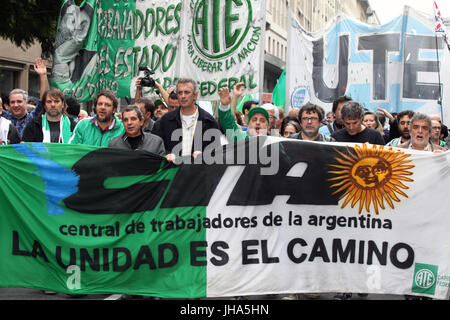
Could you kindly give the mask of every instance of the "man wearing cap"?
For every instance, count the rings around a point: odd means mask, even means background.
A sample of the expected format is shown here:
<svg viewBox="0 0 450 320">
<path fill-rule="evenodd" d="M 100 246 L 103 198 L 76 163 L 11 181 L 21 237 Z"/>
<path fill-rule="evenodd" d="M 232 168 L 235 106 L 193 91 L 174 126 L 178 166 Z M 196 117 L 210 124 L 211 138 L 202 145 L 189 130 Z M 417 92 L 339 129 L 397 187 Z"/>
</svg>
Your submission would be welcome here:
<svg viewBox="0 0 450 320">
<path fill-rule="evenodd" d="M 154 119 L 155 121 L 161 118 L 166 114 L 170 111 L 169 110 L 167 106 L 163 100 L 159 99 L 157 99 L 154 104 L 155 106 Z"/>
<path fill-rule="evenodd" d="M 255 136 L 267 135 L 270 122 L 270 116 L 266 109 L 259 107 L 252 107 L 248 113 L 248 129 L 246 132 L 242 131 L 236 123 L 235 118 L 232 113 L 230 105 L 231 101 L 231 97 L 228 88 L 221 88 L 219 91 L 220 100 L 219 113 L 219 118 L 220 124 L 229 142 L 232 142 Z"/>
</svg>

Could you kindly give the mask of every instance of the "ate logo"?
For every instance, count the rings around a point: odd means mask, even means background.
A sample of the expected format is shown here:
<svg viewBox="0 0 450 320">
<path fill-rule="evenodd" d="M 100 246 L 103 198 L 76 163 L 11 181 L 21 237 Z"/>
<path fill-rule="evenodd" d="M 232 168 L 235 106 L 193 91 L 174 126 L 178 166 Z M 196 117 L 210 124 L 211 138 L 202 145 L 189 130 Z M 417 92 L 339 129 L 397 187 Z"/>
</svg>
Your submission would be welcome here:
<svg viewBox="0 0 450 320">
<path fill-rule="evenodd" d="M 413 293 L 434 295 L 436 290 L 437 279 L 438 271 L 438 266 L 418 263 L 415 264 L 414 277 L 412 291 Z"/>
<path fill-rule="evenodd" d="M 192 27 L 193 42 L 198 51 L 207 58 L 214 59 L 224 58 L 232 54 L 241 44 L 244 40 L 250 28 L 253 13 L 251 0 L 197 0 L 194 5 L 194 13 Z"/>
</svg>

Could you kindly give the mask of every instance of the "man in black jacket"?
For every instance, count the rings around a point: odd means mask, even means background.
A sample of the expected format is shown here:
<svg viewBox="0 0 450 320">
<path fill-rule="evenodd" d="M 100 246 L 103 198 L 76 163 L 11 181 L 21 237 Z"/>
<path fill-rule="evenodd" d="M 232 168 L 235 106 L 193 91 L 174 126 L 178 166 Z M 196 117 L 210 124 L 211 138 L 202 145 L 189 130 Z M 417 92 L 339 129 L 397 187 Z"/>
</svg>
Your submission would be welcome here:
<svg viewBox="0 0 450 320">
<path fill-rule="evenodd" d="M 211 134 L 215 137 L 220 137 L 219 127 L 217 122 L 214 117 L 197 105 L 196 101 L 198 97 L 198 88 L 196 82 L 191 79 L 181 79 L 177 82 L 176 90 L 180 107 L 175 110 L 169 112 L 158 121 L 158 125 L 152 132 L 163 139 L 169 161 L 174 161 L 176 156 L 192 156 L 195 158 L 199 153 L 203 152 L 208 145 L 212 143 L 220 144 L 220 140 L 213 138 L 211 141 L 204 139 L 205 132 L 211 129 L 217 130 L 217 134 Z"/>
<path fill-rule="evenodd" d="M 66 107 L 64 95 L 59 89 L 52 88 L 44 92 L 42 102 L 44 106 L 45 113 L 35 117 L 29 122 L 24 131 L 23 136 L 23 141 L 28 142 L 64 143 L 68 143 L 76 124 L 73 119 L 65 115 L 65 111 Z"/>
</svg>

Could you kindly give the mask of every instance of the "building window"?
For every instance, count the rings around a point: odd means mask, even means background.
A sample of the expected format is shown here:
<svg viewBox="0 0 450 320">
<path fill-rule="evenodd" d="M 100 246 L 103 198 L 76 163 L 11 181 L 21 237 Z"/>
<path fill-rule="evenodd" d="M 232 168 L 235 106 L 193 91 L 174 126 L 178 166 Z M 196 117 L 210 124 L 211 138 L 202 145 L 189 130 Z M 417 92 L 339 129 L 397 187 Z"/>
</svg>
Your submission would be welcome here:
<svg viewBox="0 0 450 320">
<path fill-rule="evenodd" d="M 35 73 L 30 72 L 29 75 L 29 79 L 28 92 L 29 96 L 38 97 L 40 96 L 40 82 L 39 75 Z"/>
<path fill-rule="evenodd" d="M 11 91 L 18 86 L 19 72 L 17 71 L 7 70 L 4 69 L 0 70 L 0 75 L 1 95 L 4 96 L 8 96 L 10 91 Z"/>
</svg>

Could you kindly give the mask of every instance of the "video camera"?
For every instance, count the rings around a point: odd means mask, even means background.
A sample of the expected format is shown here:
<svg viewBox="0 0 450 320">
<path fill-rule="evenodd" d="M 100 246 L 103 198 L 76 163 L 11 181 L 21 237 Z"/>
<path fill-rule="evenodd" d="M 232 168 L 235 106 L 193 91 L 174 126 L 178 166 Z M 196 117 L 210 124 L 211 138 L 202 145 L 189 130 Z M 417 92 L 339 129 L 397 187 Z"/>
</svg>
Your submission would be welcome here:
<svg viewBox="0 0 450 320">
<path fill-rule="evenodd" d="M 140 66 L 139 69 L 139 71 L 144 71 L 144 75 L 146 75 L 141 79 L 141 83 L 140 81 L 142 87 L 154 87 L 155 85 L 155 80 L 150 76 L 156 73 L 149 68 L 144 66 Z"/>
</svg>

